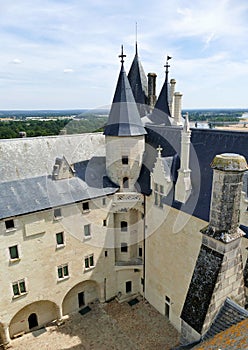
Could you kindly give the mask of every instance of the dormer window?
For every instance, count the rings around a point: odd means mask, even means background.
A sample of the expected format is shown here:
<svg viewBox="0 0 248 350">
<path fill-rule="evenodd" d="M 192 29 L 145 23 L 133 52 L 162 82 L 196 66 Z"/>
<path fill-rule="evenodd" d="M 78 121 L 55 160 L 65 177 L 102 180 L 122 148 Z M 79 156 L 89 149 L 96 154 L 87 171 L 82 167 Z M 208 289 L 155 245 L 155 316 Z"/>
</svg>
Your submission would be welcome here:
<svg viewBox="0 0 248 350">
<path fill-rule="evenodd" d="M 83 212 L 85 212 L 89 211 L 89 201 L 85 202 L 83 202 L 82 205 Z"/>
<path fill-rule="evenodd" d="M 129 162 L 128 156 L 124 155 L 123 157 L 122 155 L 122 164 L 124 165 L 128 165 L 128 160 Z"/>
<path fill-rule="evenodd" d="M 5 223 L 6 230 L 11 230 L 15 228 L 14 221 L 13 219 L 9 219 L 11 220 L 6 220 Z"/>
<path fill-rule="evenodd" d="M 54 209 L 54 219 L 58 219 L 62 217 L 61 208 L 58 208 Z"/>
</svg>

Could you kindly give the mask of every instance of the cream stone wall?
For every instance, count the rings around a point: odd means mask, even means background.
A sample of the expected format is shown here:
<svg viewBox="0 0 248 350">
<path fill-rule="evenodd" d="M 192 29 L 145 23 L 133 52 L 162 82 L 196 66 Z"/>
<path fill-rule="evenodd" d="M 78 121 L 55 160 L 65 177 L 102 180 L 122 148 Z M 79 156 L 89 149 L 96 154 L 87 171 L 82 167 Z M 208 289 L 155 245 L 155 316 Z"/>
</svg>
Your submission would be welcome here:
<svg viewBox="0 0 248 350">
<path fill-rule="evenodd" d="M 145 297 L 161 314 L 165 314 L 165 310 L 166 296 L 170 299 L 169 304 L 170 311 L 169 318 L 175 327 L 180 331 L 181 324 L 180 315 L 191 279 L 200 247 L 201 241 L 201 235 L 199 230 L 204 227 L 208 223 L 172 208 L 164 205 L 163 209 L 153 206 L 154 196 L 147 197 L 147 216 L 146 221 L 147 223 L 145 259 L 146 263 L 145 268 Z"/>
<path fill-rule="evenodd" d="M 142 163 L 142 160 L 145 147 L 144 136 L 121 137 L 106 136 L 106 165 L 107 173 L 110 179 L 115 183 L 120 186 L 122 192 L 123 189 L 123 178 L 128 176 L 129 180 L 129 191 L 135 191 L 134 186 L 139 176 Z M 122 164 L 122 156 L 128 156 L 128 164 Z"/>
<path fill-rule="evenodd" d="M 95 282 L 98 291 L 90 298 L 86 296 L 86 302 L 90 301 L 96 297 L 102 300 L 112 298 L 116 293 L 116 279 L 113 273 L 115 262 L 114 248 L 108 243 L 114 241 L 114 232 L 103 226 L 103 222 L 106 218 L 111 205 L 111 195 L 107 200 L 106 205 L 102 206 L 102 198 L 89 201 L 90 211 L 83 212 L 81 203 L 69 205 L 61 207 L 62 217 L 54 220 L 53 209 L 14 218 L 15 228 L 7 231 L 3 220 L 0 224 L 0 258 L 2 267 L 0 273 L 1 287 L 4 292 L 0 300 L 0 314 L 1 322 L 8 324 L 13 320 L 10 327 L 11 336 L 22 330 L 27 331 L 27 321 L 28 313 L 36 312 L 36 307 L 40 322 L 46 322 L 55 317 L 59 318 L 63 315 L 62 308 L 63 301 L 66 296 L 68 300 L 68 293 L 75 286 L 82 282 L 91 280 Z M 27 293 L 13 298 L 12 282 L 19 281 L 25 279 Z M 57 311 L 49 313 L 45 316 L 45 310 L 38 307 L 37 303 L 45 300 L 57 306 Z M 20 259 L 10 262 L 9 253 L 9 246 L 18 245 Z M 59 279 L 57 273 L 57 267 L 68 263 L 69 276 L 63 279 Z M 84 258 L 94 253 L 94 267 L 85 271 Z M 55 234 L 60 232 L 64 232 L 65 245 L 57 247 Z M 91 238 L 84 237 L 84 225 L 91 223 Z M 65 310 L 72 310 L 75 299 L 72 304 L 68 301 Z M 18 314 L 21 309 L 25 310 Z"/>
</svg>

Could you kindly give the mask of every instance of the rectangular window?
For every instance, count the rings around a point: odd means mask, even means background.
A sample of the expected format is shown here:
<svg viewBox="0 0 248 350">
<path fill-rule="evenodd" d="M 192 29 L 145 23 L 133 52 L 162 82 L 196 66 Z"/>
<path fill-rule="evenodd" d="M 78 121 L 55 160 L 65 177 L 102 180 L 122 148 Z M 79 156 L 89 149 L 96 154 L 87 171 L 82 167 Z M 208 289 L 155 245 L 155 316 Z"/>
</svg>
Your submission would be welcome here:
<svg viewBox="0 0 248 350">
<path fill-rule="evenodd" d="M 9 219 L 11 220 L 6 220 L 5 223 L 6 230 L 10 230 L 14 228 L 15 228 L 14 221 L 13 219 Z"/>
<path fill-rule="evenodd" d="M 68 264 L 66 264 L 58 266 L 57 270 L 58 274 L 58 278 L 61 279 L 67 278 L 69 275 Z"/>
<path fill-rule="evenodd" d="M 155 205 L 161 207 L 159 208 L 163 208 L 164 191 L 164 187 L 163 185 L 159 185 L 156 183 L 154 183 L 154 203 Z"/>
<path fill-rule="evenodd" d="M 106 249 L 105 251 L 105 257 L 109 256 L 108 255 L 108 251 Z"/>
<path fill-rule="evenodd" d="M 17 245 L 9 247 L 9 252 L 10 258 L 11 260 L 18 259 L 19 259 L 18 246 Z"/>
<path fill-rule="evenodd" d="M 123 165 L 127 165 L 128 163 L 128 156 L 122 156 L 122 163 Z"/>
<path fill-rule="evenodd" d="M 142 257 L 142 247 L 139 247 L 139 257 Z"/>
<path fill-rule="evenodd" d="M 82 204 L 82 208 L 84 212 L 89 211 L 89 202 L 87 201 L 88 202 L 83 202 Z"/>
<path fill-rule="evenodd" d="M 23 279 L 21 280 L 20 280 L 16 282 L 12 283 L 12 288 L 14 297 L 15 296 L 19 296 L 26 293 L 27 291 L 26 292 L 25 280 Z"/>
<path fill-rule="evenodd" d="M 58 246 L 60 246 L 64 245 L 64 232 L 59 232 L 61 233 L 57 233 L 56 236 L 56 242 Z"/>
<path fill-rule="evenodd" d="M 102 205 L 105 206 L 106 204 L 106 198 L 103 198 L 102 201 Z"/>
<path fill-rule="evenodd" d="M 125 221 L 121 221 L 121 232 L 127 232 L 128 230 L 128 223 Z"/>
<path fill-rule="evenodd" d="M 56 208 L 58 209 L 54 209 L 54 218 L 61 218 L 62 217 L 61 208 Z"/>
<path fill-rule="evenodd" d="M 85 258 L 85 268 L 86 270 L 94 267 L 94 255 L 93 254 L 86 257 Z"/>
<path fill-rule="evenodd" d="M 126 293 L 130 293 L 132 290 L 132 281 L 127 281 L 126 284 Z"/>
<path fill-rule="evenodd" d="M 107 219 L 103 220 L 103 226 L 107 226 L 107 220 L 105 220 Z"/>
<path fill-rule="evenodd" d="M 91 237 L 91 228 L 90 224 L 86 224 L 88 225 L 84 225 L 84 237 L 87 237 L 85 238 Z"/>
<path fill-rule="evenodd" d="M 121 243 L 121 252 L 128 252 L 128 247 L 127 243 Z"/>
</svg>

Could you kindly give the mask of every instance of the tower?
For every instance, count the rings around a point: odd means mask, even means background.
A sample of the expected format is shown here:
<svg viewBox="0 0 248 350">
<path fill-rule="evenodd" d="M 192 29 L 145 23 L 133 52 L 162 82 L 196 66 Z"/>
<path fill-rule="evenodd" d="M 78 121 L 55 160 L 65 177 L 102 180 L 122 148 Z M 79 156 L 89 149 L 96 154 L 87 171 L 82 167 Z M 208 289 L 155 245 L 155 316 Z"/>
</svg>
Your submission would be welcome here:
<svg viewBox="0 0 248 350">
<path fill-rule="evenodd" d="M 146 131 L 142 124 L 140 116 L 124 67 L 124 59 L 123 48 L 120 56 L 121 60 L 121 68 L 108 120 L 104 133 L 106 146 L 106 164 L 107 174 L 112 181 L 120 187 L 120 191 L 126 191 L 130 192 L 135 190 L 134 186 L 139 176 L 140 172 L 145 145 L 145 141 L 144 137 Z"/>
<path fill-rule="evenodd" d="M 216 155 L 211 165 L 214 171 L 209 225 L 202 230 L 202 243 L 181 315 L 182 321 L 182 342 L 190 342 L 198 339 L 207 332 L 221 307 L 228 297 L 243 307 L 245 303 L 245 295 L 241 249 L 241 239 L 244 234 L 239 228 L 240 210 L 240 203 L 243 173 L 247 170 L 247 164 L 245 158 L 237 154 L 226 154 Z"/>
</svg>

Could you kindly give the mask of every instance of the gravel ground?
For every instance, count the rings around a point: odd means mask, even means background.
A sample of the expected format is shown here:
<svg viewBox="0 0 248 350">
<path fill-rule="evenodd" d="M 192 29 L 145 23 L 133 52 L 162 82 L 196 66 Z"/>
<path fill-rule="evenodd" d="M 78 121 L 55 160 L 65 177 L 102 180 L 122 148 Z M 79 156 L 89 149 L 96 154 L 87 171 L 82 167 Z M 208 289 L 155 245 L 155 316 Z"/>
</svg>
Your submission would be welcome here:
<svg viewBox="0 0 248 350">
<path fill-rule="evenodd" d="M 106 350 L 151 350 L 170 349 L 179 344 L 179 334 L 166 318 L 160 314 L 147 302 L 140 299 L 140 302 L 131 307 L 127 302 L 120 304 L 115 301 L 104 304 L 90 304 L 91 311 L 84 315 L 77 313 L 71 315 L 61 326 L 51 326 L 25 335 L 12 341 L 11 348 L 21 350 Z"/>
</svg>

